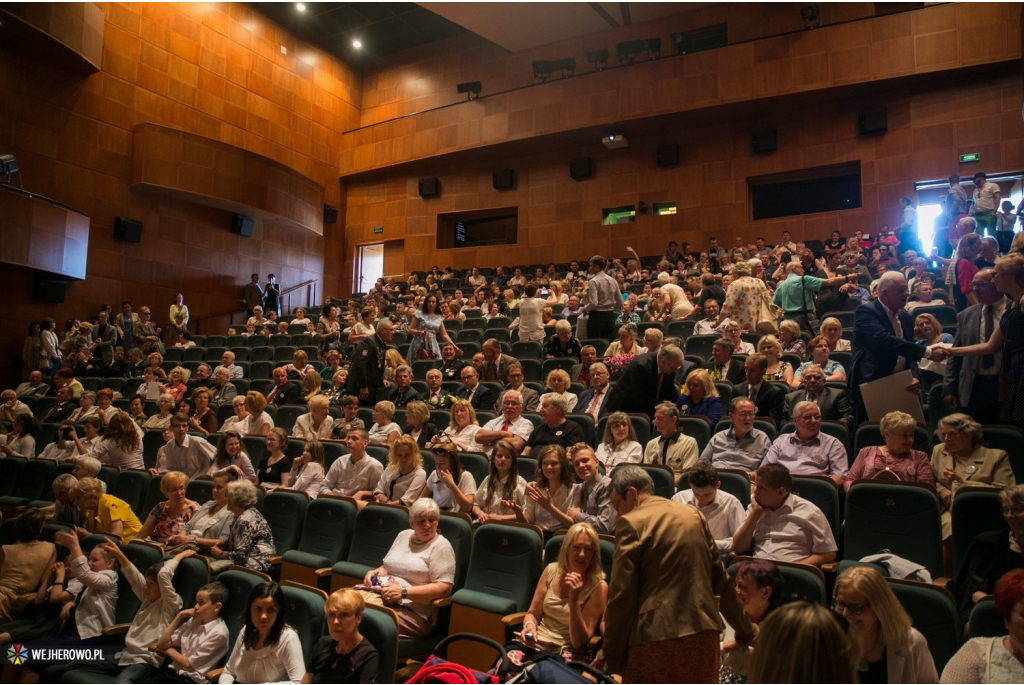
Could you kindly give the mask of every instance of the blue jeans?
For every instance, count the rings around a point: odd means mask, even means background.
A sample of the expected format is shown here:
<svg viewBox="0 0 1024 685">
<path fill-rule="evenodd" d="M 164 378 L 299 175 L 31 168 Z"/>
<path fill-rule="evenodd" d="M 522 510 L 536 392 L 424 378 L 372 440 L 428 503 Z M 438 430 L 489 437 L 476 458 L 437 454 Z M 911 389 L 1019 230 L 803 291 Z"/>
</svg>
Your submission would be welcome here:
<svg viewBox="0 0 1024 685">
<path fill-rule="evenodd" d="M 132 664 L 120 667 L 120 672 L 114 681 L 116 683 L 137 683 L 142 681 L 150 676 L 152 669 L 148 664 Z"/>
</svg>

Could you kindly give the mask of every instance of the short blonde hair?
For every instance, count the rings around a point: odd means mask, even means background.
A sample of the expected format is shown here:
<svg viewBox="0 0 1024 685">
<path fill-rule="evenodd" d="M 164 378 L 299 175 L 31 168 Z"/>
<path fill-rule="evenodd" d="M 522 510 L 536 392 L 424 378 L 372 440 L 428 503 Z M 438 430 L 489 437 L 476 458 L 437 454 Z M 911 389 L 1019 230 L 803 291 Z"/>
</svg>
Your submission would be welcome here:
<svg viewBox="0 0 1024 685">
<path fill-rule="evenodd" d="M 170 376 L 177 372 L 180 374 L 181 381 L 185 384 L 189 380 L 191 373 L 188 369 L 182 366 L 177 366 L 172 369 Z"/>
<path fill-rule="evenodd" d="M 325 604 L 325 613 L 342 611 L 359 617 L 363 614 L 366 604 L 361 594 L 357 591 L 351 588 L 342 588 L 332 593 L 328 598 Z"/>
<path fill-rule="evenodd" d="M 411 418 L 422 424 L 427 423 L 430 419 L 430 410 L 427 404 L 421 401 L 410 401 L 406 407 L 406 413 L 407 417 Z"/>
<path fill-rule="evenodd" d="M 185 473 L 177 471 L 170 471 L 162 476 L 160 483 L 160 489 L 162 494 L 167 495 L 173 489 L 181 485 L 187 485 L 189 481 L 189 477 Z"/>
<path fill-rule="evenodd" d="M 158 401 L 169 400 L 171 408 L 174 408 L 176 405 L 176 401 L 173 395 L 166 393 L 161 393 L 159 396 Z"/>
<path fill-rule="evenodd" d="M 786 330 L 795 336 L 799 336 L 801 330 L 799 324 L 795 321 L 791 319 L 783 319 L 779 324 L 780 330 Z M 775 337 L 773 336 L 764 336 L 763 340 L 768 337 Z M 781 355 L 781 344 L 779 348 Z"/>
<path fill-rule="evenodd" d="M 550 371 L 546 379 L 546 383 L 549 384 L 552 379 L 555 378 L 561 379 L 566 385 L 567 390 L 570 383 L 570 379 L 569 375 L 565 370 L 561 369 L 554 369 Z"/>
<path fill-rule="evenodd" d="M 902 429 L 907 429 L 914 430 L 917 424 L 915 419 L 908 414 L 898 411 L 894 411 L 885 415 L 881 420 L 879 426 L 882 433 L 891 432 Z"/>
<path fill-rule="evenodd" d="M 762 346 L 766 344 L 773 349 L 778 357 L 781 357 L 783 350 L 781 343 L 774 335 L 765 335 L 758 341 L 757 350 L 758 352 L 762 352 Z M 799 332 L 799 328 L 797 325 L 797 332 Z M 781 325 L 787 323 L 783 321 Z"/>
<path fill-rule="evenodd" d="M 386 400 L 378 402 L 374 405 L 374 410 L 383 413 L 389 420 L 393 419 L 396 409 L 394 403 Z"/>
<path fill-rule="evenodd" d="M 841 322 L 837 318 L 833 317 L 827 317 L 821 322 L 820 330 L 824 333 L 825 329 L 834 327 L 839 329 L 841 332 L 842 326 Z"/>
<path fill-rule="evenodd" d="M 100 498 L 104 493 L 104 485 L 100 480 L 90 477 L 80 479 L 71 489 L 71 493 L 72 499 L 76 501 L 81 498 Z"/>
<path fill-rule="evenodd" d="M 267 405 L 266 399 L 264 395 L 257 391 L 250 391 L 246 394 L 245 401 L 245 407 L 248 412 L 258 415 L 264 411 Z"/>
<path fill-rule="evenodd" d="M 311 412 L 315 407 L 325 409 L 329 408 L 330 403 L 327 397 L 322 395 L 316 395 L 308 400 L 307 407 Z"/>
<path fill-rule="evenodd" d="M 703 386 L 704 392 L 707 397 L 719 395 L 718 391 L 707 370 L 699 368 L 691 371 L 686 377 L 686 381 L 683 385 L 682 392 L 683 395 L 688 395 L 688 385 L 691 379 L 700 380 Z"/>
</svg>

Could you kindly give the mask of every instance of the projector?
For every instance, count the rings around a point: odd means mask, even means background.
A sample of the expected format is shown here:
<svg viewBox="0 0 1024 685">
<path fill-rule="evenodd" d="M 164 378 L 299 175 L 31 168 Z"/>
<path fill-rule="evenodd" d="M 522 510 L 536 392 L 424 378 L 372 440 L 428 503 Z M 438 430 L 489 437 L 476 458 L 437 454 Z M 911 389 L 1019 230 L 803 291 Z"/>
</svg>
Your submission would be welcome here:
<svg viewBox="0 0 1024 685">
<path fill-rule="evenodd" d="M 623 135 L 610 135 L 602 137 L 602 143 L 609 149 L 615 149 L 628 147 L 628 141 Z"/>
</svg>

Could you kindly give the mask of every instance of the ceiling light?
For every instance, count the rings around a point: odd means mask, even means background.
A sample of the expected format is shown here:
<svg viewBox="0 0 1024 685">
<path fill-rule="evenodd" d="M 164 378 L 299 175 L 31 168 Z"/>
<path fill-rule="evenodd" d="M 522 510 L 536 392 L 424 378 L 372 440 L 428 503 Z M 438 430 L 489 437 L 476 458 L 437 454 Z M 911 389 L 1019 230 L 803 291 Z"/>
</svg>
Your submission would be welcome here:
<svg viewBox="0 0 1024 685">
<path fill-rule="evenodd" d="M 306 8 L 305 4 L 301 3 L 297 3 L 296 5 L 296 9 L 301 12 L 306 10 Z"/>
<path fill-rule="evenodd" d="M 361 48 L 362 44 L 360 40 L 356 39 L 352 41 L 352 46 L 357 49 Z"/>
</svg>

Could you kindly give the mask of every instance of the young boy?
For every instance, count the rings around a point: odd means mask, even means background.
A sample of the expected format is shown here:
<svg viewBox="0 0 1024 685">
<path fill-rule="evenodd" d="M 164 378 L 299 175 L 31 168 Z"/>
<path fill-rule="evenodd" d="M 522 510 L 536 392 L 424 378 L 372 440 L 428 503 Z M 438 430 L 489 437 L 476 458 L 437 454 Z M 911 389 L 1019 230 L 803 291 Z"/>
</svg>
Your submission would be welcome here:
<svg viewBox="0 0 1024 685">
<path fill-rule="evenodd" d="M 222 583 L 214 582 L 203 586 L 196 594 L 196 603 L 194 608 L 180 611 L 167 627 L 158 642 L 156 649 L 171 660 L 159 676 L 159 682 L 207 683 L 206 673 L 217 666 L 227 653 L 229 633 L 226 624 L 220 617 L 221 610 L 228 597 L 228 590 Z M 186 623 L 179 629 L 179 624 L 187 619 Z"/>
</svg>

